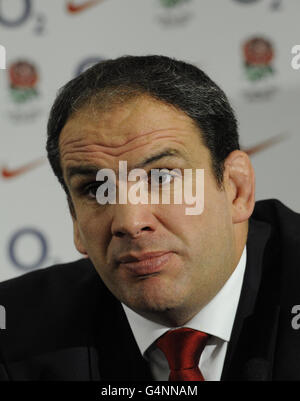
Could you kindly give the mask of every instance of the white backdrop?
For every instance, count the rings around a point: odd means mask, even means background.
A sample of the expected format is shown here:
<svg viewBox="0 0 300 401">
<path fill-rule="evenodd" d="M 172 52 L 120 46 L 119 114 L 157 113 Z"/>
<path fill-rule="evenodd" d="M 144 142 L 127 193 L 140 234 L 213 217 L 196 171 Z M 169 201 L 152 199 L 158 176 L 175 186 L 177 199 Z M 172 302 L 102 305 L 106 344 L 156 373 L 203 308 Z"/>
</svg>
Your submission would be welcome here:
<svg viewBox="0 0 300 401">
<path fill-rule="evenodd" d="M 291 68 L 291 48 L 300 42 L 300 0 L 82 0 L 78 1 L 48 0 L 0 0 L 0 45 L 5 46 L 7 55 L 6 70 L 0 70 L 0 189 L 1 197 L 0 220 L 0 281 L 58 262 L 70 261 L 80 257 L 73 245 L 71 223 L 64 194 L 45 159 L 46 122 L 51 104 L 59 87 L 95 61 L 127 54 L 139 55 L 162 54 L 192 62 L 206 71 L 228 94 L 240 123 L 241 145 L 251 154 L 257 177 L 257 199 L 276 197 L 296 211 L 300 212 L 299 161 L 300 140 L 298 132 L 299 124 L 300 71 Z"/>
</svg>

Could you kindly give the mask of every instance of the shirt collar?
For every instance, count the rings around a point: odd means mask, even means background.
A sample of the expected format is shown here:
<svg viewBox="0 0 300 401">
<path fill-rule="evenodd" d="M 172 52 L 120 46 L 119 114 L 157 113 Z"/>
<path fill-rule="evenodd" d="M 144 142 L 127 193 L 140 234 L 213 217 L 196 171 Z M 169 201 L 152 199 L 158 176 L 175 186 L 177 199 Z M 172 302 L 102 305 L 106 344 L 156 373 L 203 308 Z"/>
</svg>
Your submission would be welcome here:
<svg viewBox="0 0 300 401">
<path fill-rule="evenodd" d="M 246 264 L 246 246 L 245 246 L 238 265 L 224 285 L 211 301 L 204 307 L 188 322 L 183 326 L 202 331 L 228 342 L 230 338 L 234 320 L 239 299 L 245 270 Z M 138 346 L 143 356 L 149 346 L 168 330 L 173 329 L 149 320 L 138 314 L 122 303 L 124 310 Z"/>
</svg>

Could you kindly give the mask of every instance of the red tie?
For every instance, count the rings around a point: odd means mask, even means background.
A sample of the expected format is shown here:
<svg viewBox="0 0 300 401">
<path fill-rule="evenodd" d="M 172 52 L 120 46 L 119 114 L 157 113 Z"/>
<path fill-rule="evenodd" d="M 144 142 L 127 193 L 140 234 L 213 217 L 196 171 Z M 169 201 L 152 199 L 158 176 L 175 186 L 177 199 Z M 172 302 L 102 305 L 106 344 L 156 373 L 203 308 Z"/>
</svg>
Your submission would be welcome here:
<svg viewBox="0 0 300 401">
<path fill-rule="evenodd" d="M 204 378 L 198 367 L 201 354 L 207 342 L 209 335 L 200 331 L 195 330 L 188 328 L 181 328 L 169 331 L 159 338 L 156 342 L 157 347 L 160 348 L 167 358 L 170 370 L 169 381 L 204 381 Z"/>
</svg>

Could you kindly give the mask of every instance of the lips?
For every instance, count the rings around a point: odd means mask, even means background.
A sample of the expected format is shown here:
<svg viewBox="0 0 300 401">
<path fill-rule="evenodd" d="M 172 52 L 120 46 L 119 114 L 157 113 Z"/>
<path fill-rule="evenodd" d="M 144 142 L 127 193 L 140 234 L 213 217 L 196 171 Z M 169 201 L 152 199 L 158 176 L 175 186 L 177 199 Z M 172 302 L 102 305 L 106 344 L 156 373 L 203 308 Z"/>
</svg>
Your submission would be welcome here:
<svg viewBox="0 0 300 401">
<path fill-rule="evenodd" d="M 125 255 L 119 258 L 119 267 L 127 269 L 131 274 L 138 276 L 143 276 L 151 274 L 156 273 L 162 270 L 165 264 L 169 261 L 172 256 L 172 252 L 162 251 L 164 252 L 154 252 L 146 253 L 139 255 L 132 255 L 134 254 Z"/>
</svg>

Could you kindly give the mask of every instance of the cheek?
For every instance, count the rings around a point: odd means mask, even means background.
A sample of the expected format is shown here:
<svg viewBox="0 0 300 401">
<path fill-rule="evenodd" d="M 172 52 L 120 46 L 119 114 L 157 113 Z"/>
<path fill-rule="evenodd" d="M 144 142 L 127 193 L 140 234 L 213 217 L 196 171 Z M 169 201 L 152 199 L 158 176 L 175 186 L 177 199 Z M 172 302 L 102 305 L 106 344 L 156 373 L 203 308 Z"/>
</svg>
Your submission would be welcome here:
<svg viewBox="0 0 300 401">
<path fill-rule="evenodd" d="M 84 213 L 82 212 L 77 214 L 77 220 L 81 239 L 85 247 L 90 255 L 97 253 L 104 253 L 104 250 L 109 240 L 110 236 L 110 232 L 108 224 L 103 214 L 99 215 L 99 213 Z"/>
<path fill-rule="evenodd" d="M 217 225 L 219 221 L 222 225 L 222 221 L 227 220 L 230 212 L 230 205 L 228 200 L 226 191 L 218 188 L 215 180 L 214 176 L 207 174 L 206 179 L 204 190 L 204 210 L 203 215 L 209 219 L 216 222 Z"/>
<path fill-rule="evenodd" d="M 161 205 L 155 205 L 155 209 L 152 210 L 152 212 L 156 218 L 162 225 L 166 229 L 171 232 L 176 233 L 180 233 L 182 228 L 188 225 L 188 221 L 187 217 L 185 213 L 186 206 L 185 204 L 173 205 L 175 204 L 165 205 L 159 204 Z"/>
<path fill-rule="evenodd" d="M 204 196 L 204 208 L 202 214 L 194 216 L 186 216 L 182 224 L 186 231 L 196 253 L 206 254 L 210 254 L 219 248 L 222 248 L 226 242 L 230 241 L 232 233 L 232 226 L 230 209 L 226 195 L 226 192 L 218 190 L 213 183 L 207 181 Z"/>
<path fill-rule="evenodd" d="M 195 246 L 195 242 L 197 243 L 200 234 L 202 230 L 202 215 L 191 216 L 186 214 L 186 210 L 190 205 L 183 204 L 181 205 L 160 205 L 154 212 L 156 218 L 160 223 L 164 239 L 174 245 L 177 244 L 182 254 L 184 254 L 187 258 Z"/>
<path fill-rule="evenodd" d="M 220 192 L 213 193 L 206 203 L 203 214 L 203 242 L 206 243 L 207 251 L 213 257 L 217 257 L 218 254 L 225 254 L 231 251 L 233 239 L 233 229 L 230 206 L 227 200 L 226 193 L 219 191 Z"/>
</svg>

